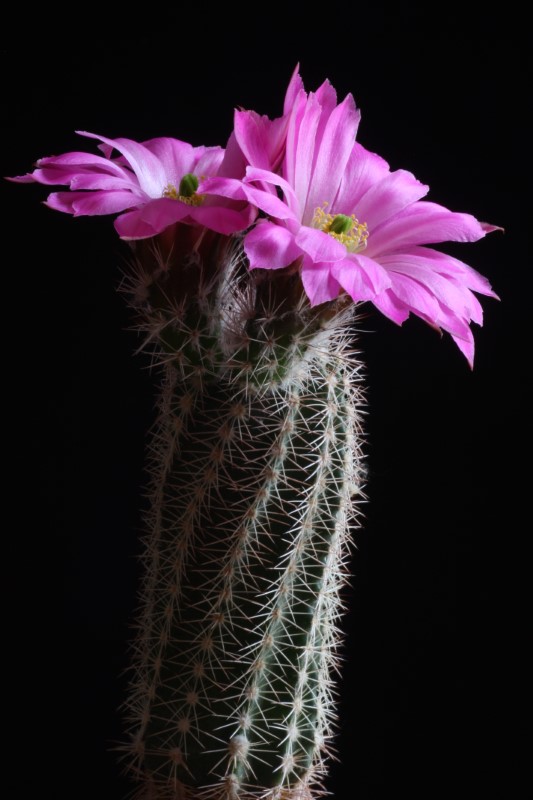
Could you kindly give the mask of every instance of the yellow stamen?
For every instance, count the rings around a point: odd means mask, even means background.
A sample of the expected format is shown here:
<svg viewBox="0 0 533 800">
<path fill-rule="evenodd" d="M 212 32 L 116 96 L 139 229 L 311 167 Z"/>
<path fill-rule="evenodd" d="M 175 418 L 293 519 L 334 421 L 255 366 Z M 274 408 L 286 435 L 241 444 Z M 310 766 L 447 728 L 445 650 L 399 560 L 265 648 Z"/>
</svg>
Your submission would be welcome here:
<svg viewBox="0 0 533 800">
<path fill-rule="evenodd" d="M 188 205 L 194 206 L 198 206 L 202 204 L 206 196 L 195 193 L 189 196 L 180 195 L 174 184 L 169 183 L 164 189 L 162 195 L 163 197 L 178 200 Z"/>
<path fill-rule="evenodd" d="M 366 223 L 360 223 L 353 213 L 349 218 L 342 214 L 343 219 L 352 219 L 352 225 L 348 231 L 340 233 L 335 232 L 331 227 L 337 217 L 342 215 L 336 215 L 328 213 L 324 210 L 329 203 L 325 202 L 322 207 L 316 208 L 312 222 L 312 226 L 327 233 L 345 246 L 348 252 L 355 253 L 363 251 L 366 247 L 369 234 L 368 228 Z"/>
</svg>

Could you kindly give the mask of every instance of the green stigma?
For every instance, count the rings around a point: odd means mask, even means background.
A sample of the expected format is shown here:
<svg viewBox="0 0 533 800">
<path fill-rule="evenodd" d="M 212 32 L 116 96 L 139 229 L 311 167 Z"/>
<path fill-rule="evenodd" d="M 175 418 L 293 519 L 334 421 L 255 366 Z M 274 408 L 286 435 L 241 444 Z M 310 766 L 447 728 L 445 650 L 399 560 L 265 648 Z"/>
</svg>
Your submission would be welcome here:
<svg viewBox="0 0 533 800">
<path fill-rule="evenodd" d="M 350 217 L 346 215 L 342 214 L 337 214 L 334 218 L 329 227 L 329 232 L 340 234 L 347 234 L 351 229 L 355 221 Z"/>
<path fill-rule="evenodd" d="M 198 188 L 199 184 L 198 178 L 194 174 L 188 173 L 182 177 L 180 182 L 179 189 L 178 193 L 180 197 L 192 197 L 196 192 Z"/>
</svg>

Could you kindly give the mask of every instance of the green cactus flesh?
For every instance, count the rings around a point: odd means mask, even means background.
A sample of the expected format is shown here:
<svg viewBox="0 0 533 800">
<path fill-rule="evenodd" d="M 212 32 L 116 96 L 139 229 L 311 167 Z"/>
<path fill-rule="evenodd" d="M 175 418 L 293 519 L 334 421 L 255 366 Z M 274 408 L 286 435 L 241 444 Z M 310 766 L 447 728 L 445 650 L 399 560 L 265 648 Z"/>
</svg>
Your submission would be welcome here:
<svg viewBox="0 0 533 800">
<path fill-rule="evenodd" d="M 131 768 L 142 783 L 141 798 L 308 797 L 323 778 L 335 713 L 332 670 L 338 659 L 340 600 L 339 590 L 345 581 L 349 522 L 355 520 L 355 501 L 360 493 L 359 431 L 361 399 L 359 365 L 350 347 L 349 326 L 354 314 L 332 306 L 327 315 L 300 302 L 295 309 L 273 297 L 272 291 L 230 275 L 223 285 L 200 277 L 182 305 L 170 302 L 165 272 L 145 282 L 143 315 L 155 353 L 165 366 L 159 418 L 153 438 L 151 500 L 146 541 L 145 572 L 131 696 L 127 705 L 132 737 L 126 748 Z"/>
</svg>

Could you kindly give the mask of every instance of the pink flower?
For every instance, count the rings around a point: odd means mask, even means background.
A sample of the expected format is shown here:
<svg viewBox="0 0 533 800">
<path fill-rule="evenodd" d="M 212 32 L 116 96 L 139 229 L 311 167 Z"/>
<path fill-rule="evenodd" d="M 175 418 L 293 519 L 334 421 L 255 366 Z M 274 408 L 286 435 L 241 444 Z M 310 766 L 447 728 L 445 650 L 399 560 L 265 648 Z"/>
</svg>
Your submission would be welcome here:
<svg viewBox="0 0 533 800">
<path fill-rule="evenodd" d="M 474 348 L 469 322 L 482 323 L 482 309 L 472 291 L 496 297 L 486 279 L 460 261 L 422 245 L 446 241 L 475 241 L 496 228 L 465 214 L 454 213 L 441 206 L 420 200 L 429 190 L 408 171 L 392 171 L 383 159 L 354 142 L 360 115 L 350 94 L 338 106 L 334 89 L 327 82 L 308 96 L 301 87 L 295 96 L 287 130 L 286 151 L 280 174 L 248 166 L 244 182 L 218 177 L 205 181 L 200 189 L 253 203 L 270 218 L 261 220 L 246 236 L 244 246 L 251 268 L 276 269 L 298 264 L 304 288 L 313 306 L 336 298 L 342 289 L 356 301 L 369 301 L 399 325 L 413 312 L 433 326 L 449 332 L 472 365 Z M 276 187 L 282 192 L 283 200 L 276 193 Z"/>
<path fill-rule="evenodd" d="M 199 182 L 205 178 L 217 175 L 224 157 L 224 149 L 219 147 L 196 147 L 173 138 L 158 138 L 142 143 L 122 138 L 115 140 L 80 131 L 83 136 L 100 140 L 104 156 L 81 152 L 72 152 L 39 160 L 33 173 L 12 179 L 18 182 L 36 182 L 48 185 L 65 184 L 72 190 L 51 193 L 45 203 L 52 208 L 77 216 L 121 213 L 114 223 L 120 236 L 125 239 L 140 239 L 154 236 L 175 223 L 197 224 L 226 235 L 245 229 L 253 221 L 256 212 L 247 204 L 230 202 L 211 192 L 197 192 Z M 119 158 L 110 158 L 114 149 L 121 154 Z"/>
</svg>

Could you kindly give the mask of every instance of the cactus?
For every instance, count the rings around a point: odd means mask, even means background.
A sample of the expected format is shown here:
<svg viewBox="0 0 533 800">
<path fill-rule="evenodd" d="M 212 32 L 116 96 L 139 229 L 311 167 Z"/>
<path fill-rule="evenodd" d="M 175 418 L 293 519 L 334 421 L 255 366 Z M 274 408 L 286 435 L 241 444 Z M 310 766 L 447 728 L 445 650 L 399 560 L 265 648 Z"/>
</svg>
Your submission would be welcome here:
<svg viewBox="0 0 533 800">
<path fill-rule="evenodd" d="M 332 670 L 338 660 L 340 589 L 345 580 L 350 521 L 354 520 L 354 500 L 361 491 L 359 363 L 350 345 L 355 306 L 334 302 L 312 310 L 302 291 L 298 275 L 248 272 L 240 244 L 221 239 L 176 268 L 152 245 L 142 247 L 136 272 L 125 283 L 154 361 L 162 367 L 162 386 L 151 452 L 151 505 L 147 520 L 145 573 L 130 698 L 127 707 L 131 738 L 125 747 L 129 768 L 141 782 L 140 798 L 184 798 L 307 797 L 323 778 L 334 718 Z"/>
<path fill-rule="evenodd" d="M 359 360 L 351 345 L 356 304 L 369 301 L 398 325 L 413 314 L 452 337 L 472 367 L 475 347 L 470 322 L 482 322 L 482 309 L 473 292 L 496 297 L 487 280 L 462 262 L 424 245 L 444 241 L 474 241 L 499 228 L 423 200 L 428 188 L 403 169 L 391 172 L 386 161 L 354 142 L 360 115 L 350 94 L 340 104 L 329 81 L 308 95 L 296 69 L 287 88 L 283 116 L 273 120 L 240 110 L 227 148 L 197 147 L 164 136 L 142 143 L 81 133 L 99 141 L 103 156 L 76 152 L 40 159 L 33 173 L 12 179 L 18 182 L 66 185 L 75 191 L 52 192 L 46 204 L 73 215 L 118 214 L 114 224 L 121 238 L 135 242 L 135 266 L 123 283 L 144 337 L 141 349 L 149 350 L 162 375 L 158 418 L 151 444 L 151 503 L 146 522 L 145 570 L 128 712 L 130 739 L 122 748 L 130 771 L 140 780 L 139 800 L 234 800 L 307 798 L 321 790 L 334 719 L 332 671 L 338 661 L 340 590 L 346 578 L 350 524 L 356 521 L 356 501 L 362 490 L 360 431 L 362 398 Z"/>
</svg>

